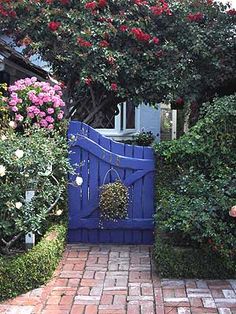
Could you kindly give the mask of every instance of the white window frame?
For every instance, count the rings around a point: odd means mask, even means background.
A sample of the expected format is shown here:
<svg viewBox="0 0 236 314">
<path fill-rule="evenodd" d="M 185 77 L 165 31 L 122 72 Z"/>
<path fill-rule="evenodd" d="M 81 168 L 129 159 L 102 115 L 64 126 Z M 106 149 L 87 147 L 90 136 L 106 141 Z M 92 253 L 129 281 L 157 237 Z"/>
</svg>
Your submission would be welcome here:
<svg viewBox="0 0 236 314">
<path fill-rule="evenodd" d="M 135 107 L 135 128 L 131 129 L 127 129 L 126 126 L 126 111 L 127 105 L 125 101 L 122 105 L 123 113 L 123 124 L 121 120 L 122 119 L 121 108 L 121 104 L 118 105 L 119 110 L 119 114 L 114 117 L 115 121 L 114 122 L 115 127 L 113 128 L 102 128 L 97 129 L 98 132 L 109 137 L 123 137 L 121 138 L 127 137 L 131 137 L 139 131 L 140 131 L 140 105 Z M 123 125 L 123 129 L 121 129 L 121 128 L 122 123 Z"/>
</svg>

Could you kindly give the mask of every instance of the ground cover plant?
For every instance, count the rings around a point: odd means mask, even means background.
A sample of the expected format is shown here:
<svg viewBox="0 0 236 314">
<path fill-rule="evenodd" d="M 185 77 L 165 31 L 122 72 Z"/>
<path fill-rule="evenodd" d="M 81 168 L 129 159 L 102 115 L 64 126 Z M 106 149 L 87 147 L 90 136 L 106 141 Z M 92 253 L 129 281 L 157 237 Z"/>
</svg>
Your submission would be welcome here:
<svg viewBox="0 0 236 314">
<path fill-rule="evenodd" d="M 236 95 L 217 99 L 211 104 L 206 104 L 202 111 L 202 117 L 190 131 L 179 139 L 175 141 L 155 146 L 157 156 L 160 182 L 157 186 L 157 204 L 156 223 L 158 232 L 164 233 L 164 237 L 157 233 L 156 259 L 165 275 L 183 276 L 188 274 L 198 276 L 193 266 L 189 273 L 184 274 L 184 268 L 179 269 L 175 267 L 170 268 L 170 263 L 187 264 L 186 269 L 191 269 L 187 257 L 190 253 L 174 253 L 174 246 L 196 249 L 200 258 L 195 263 L 201 263 L 198 267 L 200 276 L 235 276 L 236 258 L 236 237 L 235 218 L 230 210 L 236 203 L 236 154 L 236 136 L 235 132 L 236 126 Z M 219 262 L 224 265 L 225 272 L 218 273 L 217 265 L 208 272 L 204 271 L 203 262 L 207 260 L 207 254 L 216 256 Z M 158 247 L 162 249 L 166 257 L 167 247 L 169 247 L 168 261 L 164 267 L 165 260 L 161 261 L 160 251 Z M 169 257 L 173 254 L 173 260 Z M 168 269 L 167 273 L 162 269 Z M 170 246 L 165 247 L 166 243 Z"/>
</svg>

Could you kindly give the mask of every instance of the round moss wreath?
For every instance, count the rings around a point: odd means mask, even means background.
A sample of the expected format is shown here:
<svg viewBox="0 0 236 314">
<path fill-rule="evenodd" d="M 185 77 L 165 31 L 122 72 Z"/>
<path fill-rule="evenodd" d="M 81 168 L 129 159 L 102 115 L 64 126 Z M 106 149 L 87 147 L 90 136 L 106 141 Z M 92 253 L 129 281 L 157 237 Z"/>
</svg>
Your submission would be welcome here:
<svg viewBox="0 0 236 314">
<path fill-rule="evenodd" d="M 126 219 L 128 216 L 128 212 L 127 208 L 128 208 L 129 195 L 128 188 L 119 180 L 116 181 L 116 182 L 105 184 L 99 189 L 101 190 L 100 197 L 99 207 L 100 211 L 100 218 L 102 221 L 107 220 L 115 221 L 115 222 L 121 219 Z"/>
</svg>

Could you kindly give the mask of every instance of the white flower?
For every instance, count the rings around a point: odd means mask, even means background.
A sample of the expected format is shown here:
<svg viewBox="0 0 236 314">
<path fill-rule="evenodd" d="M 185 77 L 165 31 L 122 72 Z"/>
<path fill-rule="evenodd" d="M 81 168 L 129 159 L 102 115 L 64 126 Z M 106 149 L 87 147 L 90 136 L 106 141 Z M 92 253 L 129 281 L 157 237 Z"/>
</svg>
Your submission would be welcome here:
<svg viewBox="0 0 236 314">
<path fill-rule="evenodd" d="M 15 156 L 20 159 L 21 158 L 23 157 L 24 153 L 24 151 L 19 149 L 18 148 L 15 152 Z"/>
<path fill-rule="evenodd" d="M 58 216 L 59 216 L 64 212 L 61 210 L 57 210 L 55 214 Z"/>
<path fill-rule="evenodd" d="M 2 141 L 4 141 L 8 138 L 4 135 L 2 135 L 1 138 Z"/>
<path fill-rule="evenodd" d="M 0 166 L 0 177 L 1 177 L 5 176 L 6 170 L 5 166 L 1 165 Z"/>
<path fill-rule="evenodd" d="M 24 205 L 20 202 L 16 202 L 15 205 L 16 208 L 19 209 Z"/>
<path fill-rule="evenodd" d="M 17 127 L 17 123 L 14 121 L 10 121 L 9 124 L 10 127 L 14 129 Z"/>
<path fill-rule="evenodd" d="M 77 176 L 75 180 L 75 182 L 77 186 L 81 186 L 83 183 L 83 178 L 79 176 Z"/>
</svg>

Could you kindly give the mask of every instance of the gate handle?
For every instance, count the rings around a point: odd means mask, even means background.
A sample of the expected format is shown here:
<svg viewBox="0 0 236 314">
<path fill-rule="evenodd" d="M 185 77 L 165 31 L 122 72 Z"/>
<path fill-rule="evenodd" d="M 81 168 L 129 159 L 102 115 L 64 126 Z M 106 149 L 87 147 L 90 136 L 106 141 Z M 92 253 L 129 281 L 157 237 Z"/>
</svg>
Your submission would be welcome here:
<svg viewBox="0 0 236 314">
<path fill-rule="evenodd" d="M 107 177 L 109 173 L 109 172 L 114 171 L 116 174 L 119 180 L 121 181 L 121 178 L 119 174 L 116 169 L 112 167 L 112 168 L 109 169 L 106 173 L 103 180 L 103 184 L 104 186 Z"/>
</svg>

